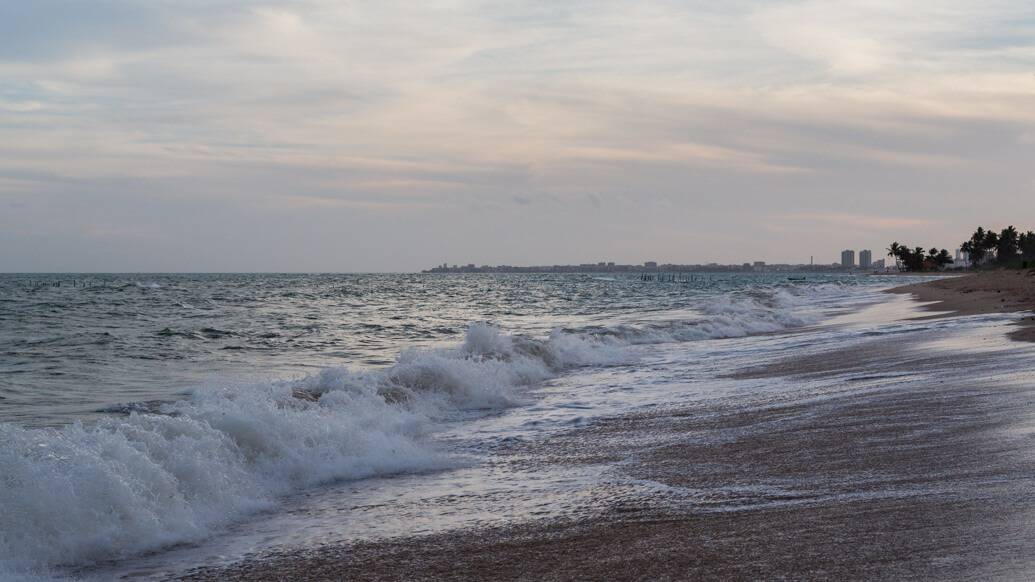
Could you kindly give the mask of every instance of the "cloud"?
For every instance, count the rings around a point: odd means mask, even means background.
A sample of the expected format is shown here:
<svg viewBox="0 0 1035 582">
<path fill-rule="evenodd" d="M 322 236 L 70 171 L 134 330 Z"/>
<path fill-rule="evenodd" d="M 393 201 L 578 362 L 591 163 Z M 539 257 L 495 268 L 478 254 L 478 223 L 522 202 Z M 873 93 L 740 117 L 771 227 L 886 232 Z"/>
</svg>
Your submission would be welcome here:
<svg viewBox="0 0 1035 582">
<path fill-rule="evenodd" d="M 0 175 L 0 193 L 7 193 L 30 192 L 41 187 L 45 182 L 29 179 L 16 178 L 12 177 L 10 178 Z"/>
<path fill-rule="evenodd" d="M 416 214 L 410 232 L 366 220 L 350 230 L 382 245 L 397 268 L 417 268 L 442 254 L 485 253 L 476 260 L 523 262 L 511 249 L 529 249 L 524 262 L 545 262 L 548 242 L 591 255 L 601 246 L 620 259 L 618 241 L 589 234 L 573 242 L 534 234 L 524 221 L 564 221 L 564 232 L 600 233 L 621 224 L 639 233 L 691 227 L 702 236 L 748 224 L 821 224 L 866 236 L 899 228 L 923 228 L 953 241 L 956 225 L 999 206 L 1035 213 L 1016 185 L 1030 183 L 1030 138 L 1035 133 L 1034 6 L 1020 1 L 914 3 L 790 0 L 755 3 L 597 2 L 591 10 L 579 3 L 344 3 L 321 0 L 286 0 L 255 4 L 231 0 L 196 3 L 115 1 L 71 3 L 41 0 L 3 4 L 0 18 L 0 191 L 35 196 L 41 212 L 57 216 L 86 199 L 100 209 L 131 208 L 158 232 L 175 232 L 167 216 L 194 216 L 203 205 L 215 205 L 242 241 L 258 236 L 249 221 L 275 220 L 277 211 L 317 222 L 349 212 L 399 221 Z M 671 260 L 739 260 L 741 254 L 794 253 L 800 244 L 824 244 L 758 234 L 738 248 L 685 247 Z M 880 212 L 927 215 L 929 224 L 902 223 Z M 339 260 L 298 247 L 290 250 L 306 260 Z M 457 233 L 473 233 L 489 228 L 476 246 Z M 288 244 L 306 239 L 300 219 Z M 353 268 L 377 268 L 357 254 Z M 216 244 L 211 253 L 237 256 Z M 910 192 L 903 201 L 890 192 Z"/>
<path fill-rule="evenodd" d="M 776 7 L 762 9 L 751 18 L 769 44 L 792 55 L 822 64 L 827 72 L 838 75 L 859 75 L 879 72 L 904 56 L 896 52 L 894 44 L 890 44 L 877 33 L 866 28 L 866 17 L 877 11 L 854 3 L 836 2 L 803 2 L 799 3 L 778 3 Z"/>
<path fill-rule="evenodd" d="M 800 226 L 815 225 L 830 226 L 860 230 L 899 231 L 920 228 L 924 228 L 936 225 L 939 221 L 925 218 L 839 213 L 805 212 L 803 213 L 787 213 L 774 215 L 774 219 L 781 222 L 790 223 Z"/>
<path fill-rule="evenodd" d="M 651 148 L 593 147 L 575 147 L 560 154 L 562 158 L 574 161 L 605 163 L 624 162 L 654 164 L 704 165 L 724 167 L 743 172 L 776 173 L 790 173 L 809 172 L 807 168 L 785 165 L 767 160 L 765 156 L 754 152 L 704 144 L 686 143 L 656 144 Z"/>
<path fill-rule="evenodd" d="M 290 195 L 282 199 L 285 207 L 292 208 L 306 209 L 313 208 L 336 208 L 381 211 L 400 211 L 417 210 L 428 205 L 419 203 L 371 200 L 355 200 L 340 198 L 294 195 Z"/>
<path fill-rule="evenodd" d="M 3 110 L 11 112 L 30 112 L 42 110 L 44 106 L 41 102 L 32 100 L 22 101 L 6 101 L 0 100 L 0 110 Z"/>
</svg>

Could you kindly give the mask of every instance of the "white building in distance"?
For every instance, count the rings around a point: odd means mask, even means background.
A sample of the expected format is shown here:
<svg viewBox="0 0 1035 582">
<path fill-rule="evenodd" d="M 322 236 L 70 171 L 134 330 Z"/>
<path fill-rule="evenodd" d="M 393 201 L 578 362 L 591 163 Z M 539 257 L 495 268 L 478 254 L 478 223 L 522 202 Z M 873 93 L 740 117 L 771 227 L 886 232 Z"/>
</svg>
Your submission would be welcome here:
<svg viewBox="0 0 1035 582">
<path fill-rule="evenodd" d="M 853 268 L 855 265 L 855 250 L 844 250 L 841 254 L 841 266 L 845 268 Z"/>
<path fill-rule="evenodd" d="M 861 250 L 859 254 L 859 268 L 870 268 L 872 264 L 872 251 L 867 249 L 865 250 Z"/>
</svg>

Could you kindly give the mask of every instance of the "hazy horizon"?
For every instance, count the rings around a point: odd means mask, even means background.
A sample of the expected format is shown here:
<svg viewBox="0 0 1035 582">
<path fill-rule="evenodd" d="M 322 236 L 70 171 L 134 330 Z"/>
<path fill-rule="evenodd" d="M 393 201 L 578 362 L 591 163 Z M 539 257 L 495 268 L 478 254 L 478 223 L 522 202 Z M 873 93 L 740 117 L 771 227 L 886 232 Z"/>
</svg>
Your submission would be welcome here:
<svg viewBox="0 0 1035 582">
<path fill-rule="evenodd" d="M 144 270 L 128 271 L 0 271 L 4 275 L 144 275 L 148 274 L 159 275 L 188 275 L 192 274 L 207 275 L 232 274 L 304 275 L 309 274 L 346 275 L 375 274 L 417 274 L 442 266 L 442 263 L 413 270 L 381 271 L 218 271 L 148 271 Z M 563 263 L 551 262 L 520 264 L 492 263 L 475 263 L 476 267 L 494 267 L 505 266 L 521 268 L 548 267 L 580 267 L 585 265 L 598 266 L 599 261 L 583 261 L 578 263 Z M 704 261 L 697 263 L 669 263 L 659 262 L 659 266 L 683 266 L 706 267 L 710 265 L 721 267 L 739 267 L 754 261 L 741 261 L 725 263 L 713 261 Z M 764 262 L 770 266 L 786 265 L 807 267 L 811 266 L 822 267 L 841 265 L 840 261 L 805 263 L 782 261 Z M 615 266 L 641 266 L 647 269 L 645 263 L 651 259 L 632 263 L 614 262 Z M 467 267 L 472 264 L 468 261 L 448 262 L 449 267 Z M 879 255 L 874 250 L 873 261 L 882 260 L 890 261 L 886 255 Z M 858 266 L 858 251 L 863 249 L 856 249 L 856 266 Z M 509 274 L 509 272 L 493 272 L 492 274 Z"/>
<path fill-rule="evenodd" d="M 443 264 L 702 263 L 835 263 L 842 249 L 872 249 L 878 259 L 890 241 L 954 250 L 975 226 L 1035 228 L 1035 5 L 1021 1 L 945 2 L 925 7 L 888 2 L 794 1 L 707 3 L 534 2 L 510 4 L 467 2 L 344 4 L 327 0 L 272 1 L 260 6 L 238 0 L 68 2 L 41 0 L 0 5 L 0 272 L 412 272 Z"/>
</svg>

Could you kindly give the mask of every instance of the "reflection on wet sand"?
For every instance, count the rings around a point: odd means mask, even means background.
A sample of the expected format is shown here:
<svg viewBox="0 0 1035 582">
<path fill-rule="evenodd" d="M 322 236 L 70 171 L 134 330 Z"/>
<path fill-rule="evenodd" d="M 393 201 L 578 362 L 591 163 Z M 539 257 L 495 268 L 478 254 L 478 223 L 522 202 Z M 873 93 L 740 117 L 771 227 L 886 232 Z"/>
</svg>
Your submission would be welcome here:
<svg viewBox="0 0 1035 582">
<path fill-rule="evenodd" d="M 1005 339 L 1006 316 L 952 320 L 930 328 L 914 322 L 912 330 L 875 335 L 863 333 L 847 347 L 773 359 L 722 380 L 751 388 L 607 419 L 502 453 L 502 459 L 531 470 L 592 465 L 602 471 L 608 485 L 591 488 L 593 509 L 580 515 L 374 542 L 362 542 L 274 554 L 223 570 L 196 571 L 190 579 L 262 579 L 304 576 L 309 579 L 744 579 L 789 577 L 795 579 L 1019 579 L 1031 570 L 1035 538 L 1029 498 L 1035 487 L 1032 397 L 1035 377 L 1030 366 L 1035 347 Z"/>
</svg>

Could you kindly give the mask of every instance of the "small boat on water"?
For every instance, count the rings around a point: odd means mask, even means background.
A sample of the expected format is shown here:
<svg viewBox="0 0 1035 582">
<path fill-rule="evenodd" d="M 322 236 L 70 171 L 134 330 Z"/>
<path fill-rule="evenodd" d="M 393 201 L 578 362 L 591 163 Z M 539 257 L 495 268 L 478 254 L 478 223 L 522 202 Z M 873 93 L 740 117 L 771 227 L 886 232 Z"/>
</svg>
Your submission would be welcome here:
<svg viewBox="0 0 1035 582">
<path fill-rule="evenodd" d="M 805 281 L 807 277 L 801 276 L 803 277 L 787 277 L 788 282 L 789 281 Z"/>
</svg>

